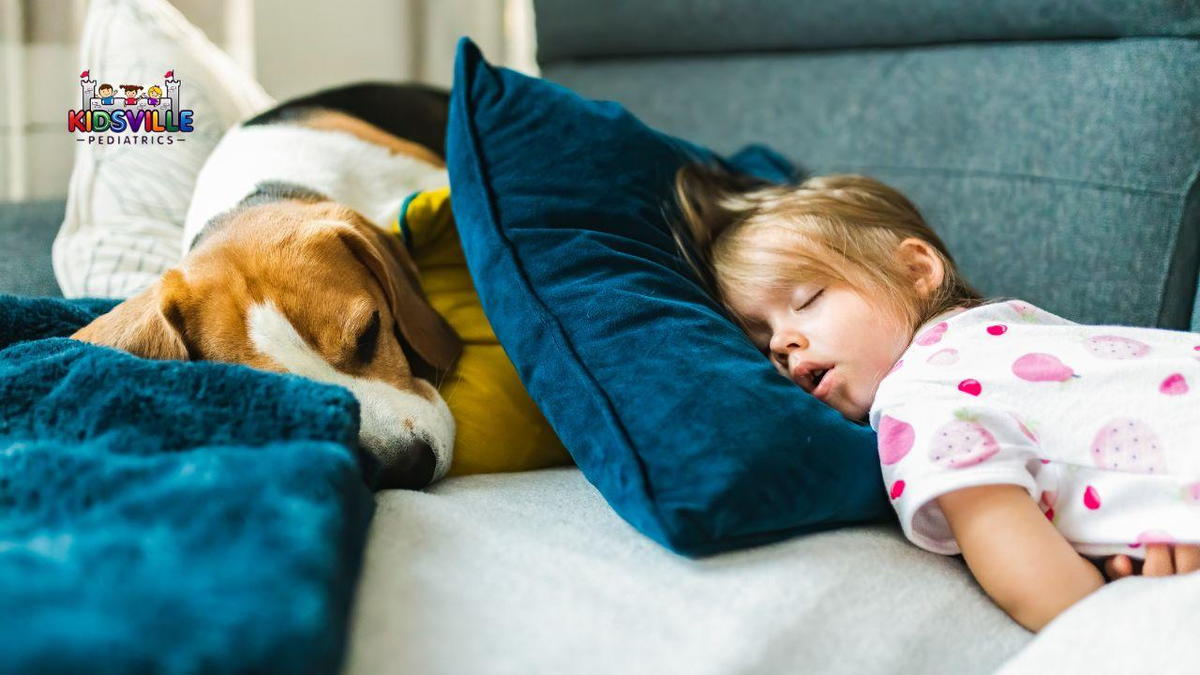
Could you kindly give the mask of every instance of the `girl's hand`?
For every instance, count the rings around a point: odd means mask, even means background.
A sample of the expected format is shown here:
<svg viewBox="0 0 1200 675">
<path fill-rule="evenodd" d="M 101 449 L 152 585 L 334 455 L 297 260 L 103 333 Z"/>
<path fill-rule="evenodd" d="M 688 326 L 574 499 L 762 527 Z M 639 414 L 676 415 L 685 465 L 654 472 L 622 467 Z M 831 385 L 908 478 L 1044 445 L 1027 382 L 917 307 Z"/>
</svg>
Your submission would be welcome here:
<svg viewBox="0 0 1200 675">
<path fill-rule="evenodd" d="M 1109 582 L 1132 575 L 1155 576 L 1166 576 L 1176 574 L 1184 574 L 1200 570 L 1200 545 L 1147 544 L 1145 561 L 1136 561 L 1124 555 L 1113 555 L 1104 562 L 1103 570 Z"/>
</svg>

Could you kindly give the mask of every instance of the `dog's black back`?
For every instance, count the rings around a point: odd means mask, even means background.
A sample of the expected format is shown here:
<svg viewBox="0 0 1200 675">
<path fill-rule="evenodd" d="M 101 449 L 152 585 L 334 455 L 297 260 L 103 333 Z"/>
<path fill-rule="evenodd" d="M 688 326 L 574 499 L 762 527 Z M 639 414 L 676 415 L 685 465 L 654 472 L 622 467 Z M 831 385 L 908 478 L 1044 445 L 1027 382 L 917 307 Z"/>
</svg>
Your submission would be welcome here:
<svg viewBox="0 0 1200 675">
<path fill-rule="evenodd" d="M 244 122 L 246 126 L 301 120 L 320 109 L 337 111 L 359 118 L 401 138 L 416 142 L 445 158 L 445 137 L 449 106 L 449 91 L 422 84 L 370 82 L 364 82 L 321 91 L 286 101 Z"/>
</svg>

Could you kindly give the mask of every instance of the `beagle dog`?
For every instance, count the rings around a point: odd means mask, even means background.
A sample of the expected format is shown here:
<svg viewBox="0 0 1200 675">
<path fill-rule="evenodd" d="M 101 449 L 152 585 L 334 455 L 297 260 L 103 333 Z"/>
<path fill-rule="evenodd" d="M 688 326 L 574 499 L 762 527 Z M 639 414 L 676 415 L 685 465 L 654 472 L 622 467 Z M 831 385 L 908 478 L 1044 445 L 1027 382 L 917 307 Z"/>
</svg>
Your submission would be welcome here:
<svg viewBox="0 0 1200 675">
<path fill-rule="evenodd" d="M 443 157 L 448 93 L 416 85 L 358 84 L 288 101 L 235 127 L 224 136 L 201 171 L 185 223 L 183 260 L 152 285 L 76 332 L 71 338 L 117 348 L 145 358 L 224 361 L 281 373 L 290 373 L 347 387 L 361 403 L 360 445 L 381 461 L 376 487 L 418 489 L 443 476 L 450 465 L 455 430 L 453 417 L 437 389 L 437 377 L 452 368 L 463 347 L 456 333 L 425 299 L 414 262 L 400 241 L 385 230 L 407 193 L 448 184 Z"/>
</svg>

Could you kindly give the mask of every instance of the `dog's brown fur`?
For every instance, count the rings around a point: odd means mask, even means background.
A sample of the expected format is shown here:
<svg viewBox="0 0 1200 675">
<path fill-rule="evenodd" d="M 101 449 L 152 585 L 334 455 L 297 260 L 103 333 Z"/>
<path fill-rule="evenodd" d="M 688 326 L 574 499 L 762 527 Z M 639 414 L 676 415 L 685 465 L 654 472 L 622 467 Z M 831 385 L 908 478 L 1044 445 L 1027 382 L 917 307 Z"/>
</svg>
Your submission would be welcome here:
<svg viewBox="0 0 1200 675">
<path fill-rule="evenodd" d="M 179 265 L 167 271 L 158 282 L 76 332 L 71 338 L 114 347 L 146 358 L 208 360 L 245 364 L 266 371 L 285 372 L 285 368 L 255 349 L 248 332 L 247 311 L 252 305 L 269 301 L 289 320 L 310 347 L 337 370 L 353 376 L 378 380 L 431 400 L 436 389 L 416 380 L 415 368 L 427 366 L 437 372 L 451 369 L 461 351 L 461 342 L 451 327 L 433 310 L 422 293 L 416 267 L 403 245 L 348 207 L 311 194 L 295 194 L 259 201 L 251 200 L 219 217 Z M 334 111 L 317 111 L 298 122 L 311 128 L 345 132 L 440 167 L 444 160 L 427 147 L 395 136 L 360 119 Z M 360 340 L 376 320 L 379 328 L 373 349 L 360 349 Z"/>
</svg>

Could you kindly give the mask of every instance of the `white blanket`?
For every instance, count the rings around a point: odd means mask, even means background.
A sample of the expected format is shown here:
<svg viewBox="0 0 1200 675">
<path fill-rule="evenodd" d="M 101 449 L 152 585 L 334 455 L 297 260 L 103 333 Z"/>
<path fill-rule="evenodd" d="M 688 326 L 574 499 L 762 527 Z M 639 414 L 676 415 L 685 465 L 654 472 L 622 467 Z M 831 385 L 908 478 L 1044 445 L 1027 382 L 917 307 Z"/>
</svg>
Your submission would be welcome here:
<svg viewBox="0 0 1200 675">
<path fill-rule="evenodd" d="M 675 556 L 635 531 L 617 516 L 576 468 L 447 479 L 426 492 L 380 492 L 356 604 L 346 667 L 347 673 L 848 673 L 1011 673 L 1186 672 L 1200 661 L 1196 625 L 1200 620 L 1200 574 L 1168 579 L 1127 579 L 1109 585 L 1052 623 L 1036 639 L 994 606 L 974 581 L 961 559 L 927 553 L 906 542 L 897 526 L 859 527 L 801 537 L 769 546 L 697 560 Z"/>
<path fill-rule="evenodd" d="M 1034 672 L 1095 674 L 1102 673 L 1200 673 L 1200 571 L 1188 575 L 1159 578 L 1128 578 L 1108 585 L 1077 604 L 1050 624 L 999 672 L 1003 675 L 1015 675 Z"/>
</svg>

